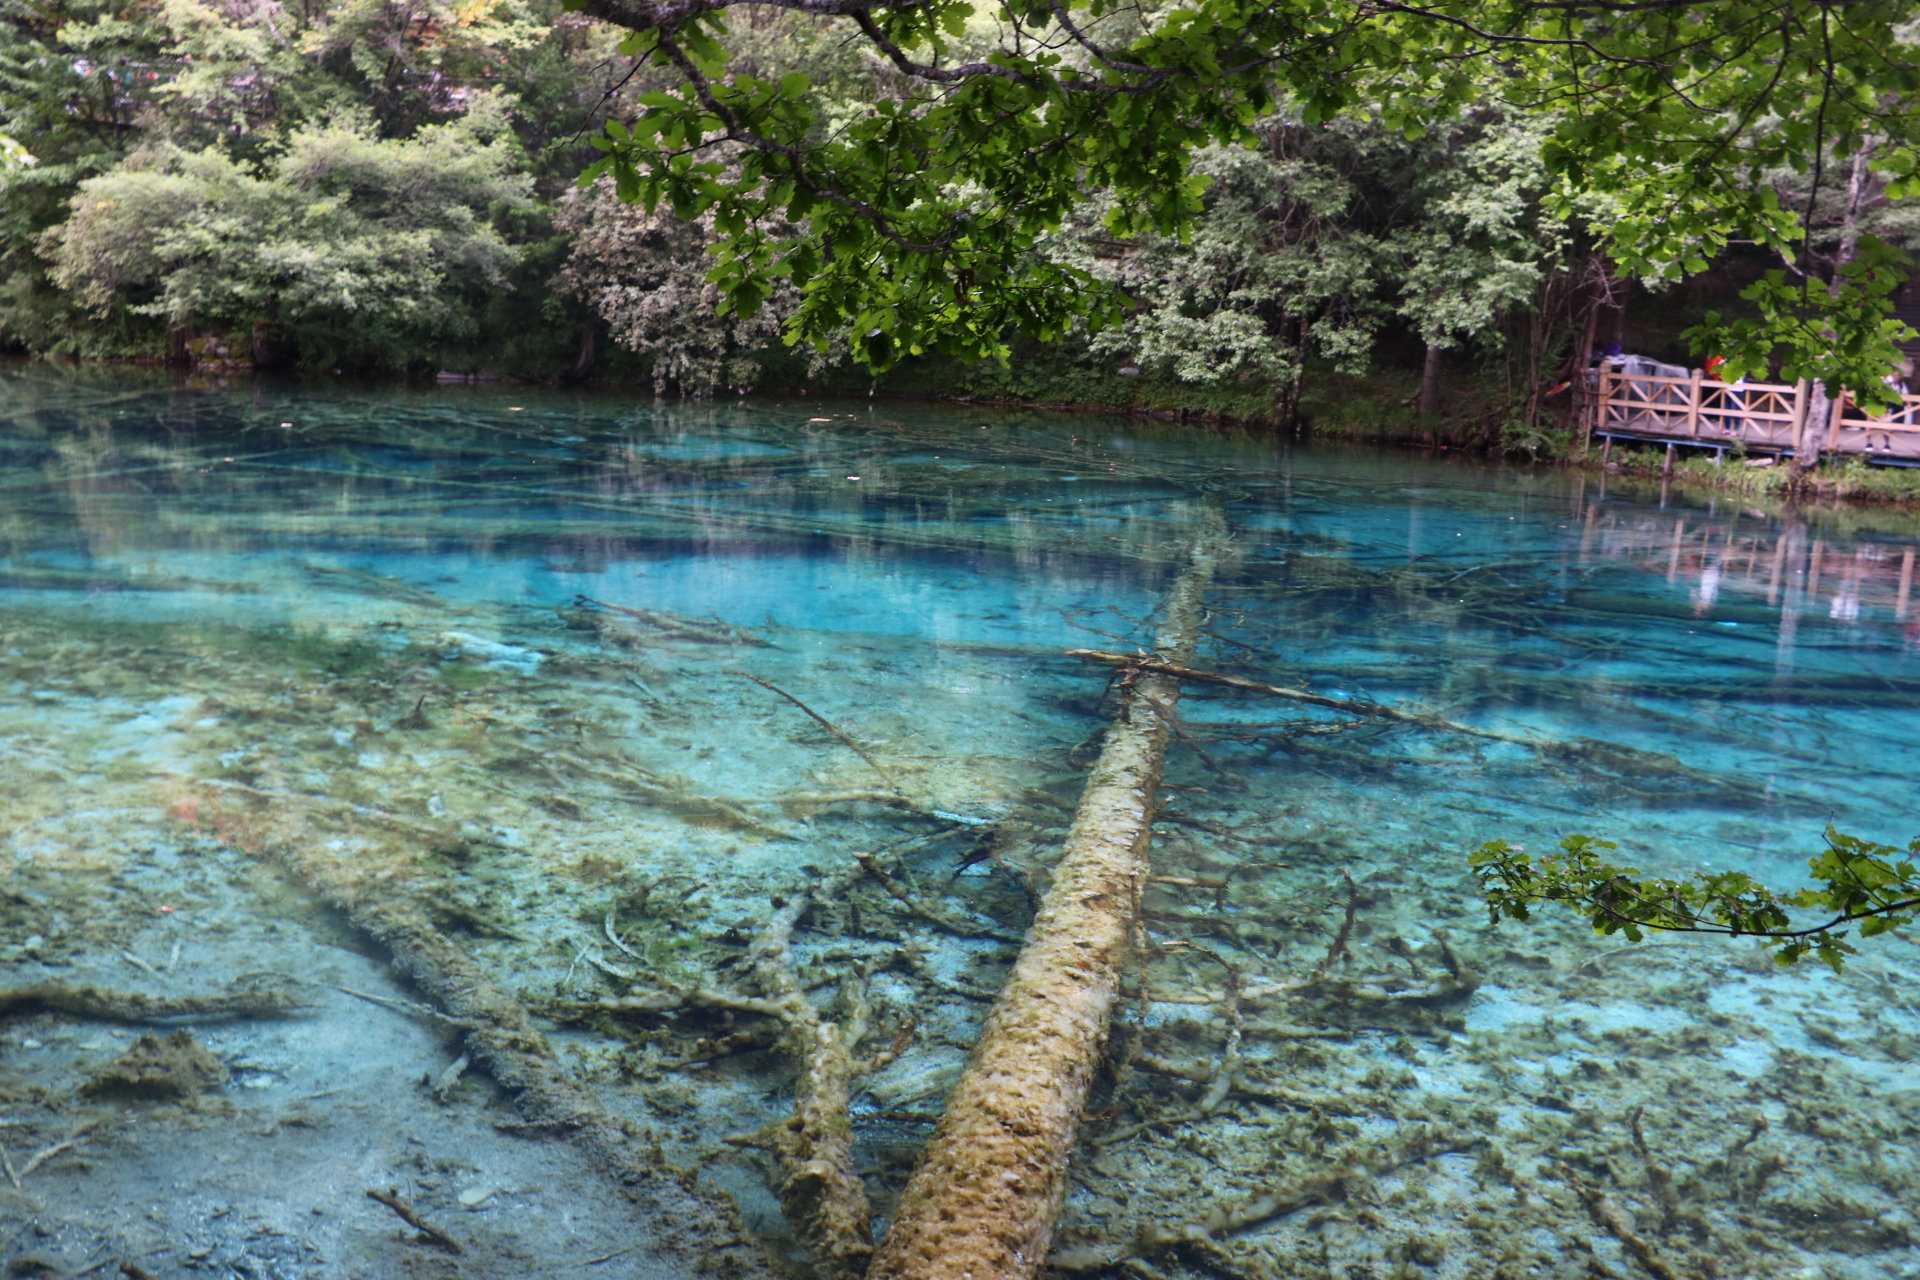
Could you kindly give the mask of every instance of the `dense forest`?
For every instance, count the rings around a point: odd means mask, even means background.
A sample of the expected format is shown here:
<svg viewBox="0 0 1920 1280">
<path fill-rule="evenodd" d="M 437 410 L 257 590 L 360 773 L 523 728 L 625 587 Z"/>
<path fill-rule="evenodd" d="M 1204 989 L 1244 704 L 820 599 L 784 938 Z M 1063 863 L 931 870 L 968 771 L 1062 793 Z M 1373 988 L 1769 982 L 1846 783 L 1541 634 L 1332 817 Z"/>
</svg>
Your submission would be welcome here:
<svg viewBox="0 0 1920 1280">
<path fill-rule="evenodd" d="M 875 380 L 842 341 L 788 348 L 781 331 L 797 295 L 779 288 L 755 315 L 719 314 L 709 274 L 714 215 L 686 219 L 619 200 L 610 175 L 579 185 L 610 122 L 617 133 L 670 85 L 673 72 L 621 51 L 620 31 L 548 0 L 326 0 L 287 6 L 268 0 L 69 0 L 43 5 L 7 0 L 0 38 L 0 125 L 32 158 L 0 176 L 0 340 L 17 352 L 245 367 L 631 381 L 666 395 L 705 396 L 810 381 L 865 391 Z M 1323 121 L 1282 94 L 1253 126 L 1254 143 L 1203 147 L 1192 166 L 1206 181 L 1193 235 L 1114 234 L 1108 196 L 1096 191 L 1029 251 L 1120 285 L 1132 309 L 1102 330 L 1072 326 L 1047 343 L 1016 343 L 1010 361 L 907 360 L 883 376 L 892 389 L 1084 402 L 1164 404 L 1288 422 L 1317 388 L 1372 376 L 1402 413 L 1436 414 L 1444 381 L 1482 441 L 1538 450 L 1556 443 L 1550 392 L 1593 345 L 1628 337 L 1652 354 L 1698 362 L 1680 332 L 1708 306 L 1740 308 L 1739 289 L 1776 262 L 1737 243 L 1686 285 L 1653 292 L 1621 274 L 1594 228 L 1616 214 L 1601 201 L 1560 199 L 1540 146 L 1557 122 L 1551 112 L 1517 113 L 1490 96 L 1421 131 L 1358 113 Z M 730 73 L 767 80 L 802 75 L 827 130 L 904 91 L 899 72 L 820 17 L 751 5 L 731 15 Z M 1867 144 L 1832 156 L 1825 186 L 1790 168 L 1764 176 L 1782 204 L 1810 214 L 1805 266 L 1825 281 L 1871 236 L 1900 251 L 1920 239 L 1920 201 L 1887 199 Z M 955 39 L 992 46 L 991 14 Z"/>
</svg>

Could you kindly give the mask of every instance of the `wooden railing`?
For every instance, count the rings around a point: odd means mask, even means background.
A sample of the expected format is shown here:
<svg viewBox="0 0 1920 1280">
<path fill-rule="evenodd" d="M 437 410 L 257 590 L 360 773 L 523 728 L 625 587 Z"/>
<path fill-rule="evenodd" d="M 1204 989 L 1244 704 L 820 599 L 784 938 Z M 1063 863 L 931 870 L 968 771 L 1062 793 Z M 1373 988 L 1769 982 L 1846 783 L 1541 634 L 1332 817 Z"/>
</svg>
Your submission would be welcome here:
<svg viewBox="0 0 1920 1280">
<path fill-rule="evenodd" d="M 1607 438 L 1643 439 L 1724 450 L 1738 444 L 1750 453 L 1800 453 L 1816 446 L 1820 453 L 1859 454 L 1892 462 L 1920 464 L 1920 395 L 1905 395 L 1901 407 L 1875 417 L 1845 396 L 1831 401 L 1822 421 L 1809 421 L 1815 398 L 1806 380 L 1793 385 L 1746 382 L 1732 384 L 1705 378 L 1698 369 L 1686 377 L 1631 374 L 1601 366 L 1586 417 L 1590 434 Z"/>
</svg>

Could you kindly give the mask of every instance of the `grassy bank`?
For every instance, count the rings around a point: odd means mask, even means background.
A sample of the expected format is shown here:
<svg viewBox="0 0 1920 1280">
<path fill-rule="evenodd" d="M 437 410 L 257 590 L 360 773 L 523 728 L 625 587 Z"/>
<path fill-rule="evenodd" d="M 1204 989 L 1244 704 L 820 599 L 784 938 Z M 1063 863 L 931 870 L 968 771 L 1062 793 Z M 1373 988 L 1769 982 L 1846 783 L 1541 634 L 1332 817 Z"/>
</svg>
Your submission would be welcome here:
<svg viewBox="0 0 1920 1280">
<path fill-rule="evenodd" d="M 969 366 L 950 360 L 927 358 L 905 361 L 876 379 L 857 367 L 841 367 L 804 384 L 817 393 L 936 399 L 1013 407 L 1108 412 L 1276 430 L 1283 429 L 1273 385 L 1260 381 L 1229 383 L 1184 383 L 1143 374 L 1122 375 L 1113 360 L 1038 346 L 1017 352 L 1007 367 L 985 363 Z M 1500 449 L 1549 457 L 1566 442 L 1547 433 L 1516 439 L 1497 377 L 1465 373 L 1447 379 L 1439 415 L 1423 417 L 1412 408 L 1419 381 L 1418 371 L 1390 367 L 1362 377 L 1310 368 L 1289 432 L 1358 442 Z M 804 380 L 800 366 L 767 360 L 768 379 L 783 390 L 797 391 Z"/>
<path fill-rule="evenodd" d="M 1494 373 L 1458 374 L 1444 383 L 1440 414 L 1424 418 L 1411 407 L 1420 381 L 1414 370 L 1387 368 L 1362 376 L 1312 369 L 1299 402 L 1296 431 L 1303 436 L 1387 445 L 1466 449 L 1658 484 L 1663 479 L 1664 447 L 1618 444 L 1603 467 L 1597 449 L 1584 448 L 1580 432 L 1559 425 L 1556 402 L 1532 429 L 1511 409 L 1503 380 Z M 1272 430 L 1279 428 L 1271 387 L 1184 384 L 1118 373 L 1042 350 L 1022 354 L 1007 368 L 930 361 L 908 362 L 876 380 L 845 370 L 826 380 L 828 390 L 1037 408 L 1114 412 Z M 1764 506 L 1845 503 L 1920 507 L 1920 468 L 1878 467 L 1857 456 L 1826 460 L 1810 472 L 1798 473 L 1784 460 L 1768 466 L 1746 466 L 1748 459 L 1730 454 L 1721 465 L 1700 453 L 1677 458 L 1668 486 L 1727 495 Z"/>
<path fill-rule="evenodd" d="M 1720 466 L 1703 453 L 1676 459 L 1669 483 L 1687 489 L 1708 490 L 1757 501 L 1792 502 L 1836 502 L 1920 505 L 1920 468 L 1876 466 L 1856 456 L 1823 460 L 1816 469 L 1798 474 L 1785 459 L 1768 466 L 1748 466 L 1746 459 L 1730 454 Z M 1616 446 L 1608 463 L 1603 468 L 1597 450 L 1583 458 L 1570 459 L 1568 463 L 1599 474 L 1620 475 L 1651 481 L 1661 480 L 1665 454 L 1663 446 Z"/>
</svg>

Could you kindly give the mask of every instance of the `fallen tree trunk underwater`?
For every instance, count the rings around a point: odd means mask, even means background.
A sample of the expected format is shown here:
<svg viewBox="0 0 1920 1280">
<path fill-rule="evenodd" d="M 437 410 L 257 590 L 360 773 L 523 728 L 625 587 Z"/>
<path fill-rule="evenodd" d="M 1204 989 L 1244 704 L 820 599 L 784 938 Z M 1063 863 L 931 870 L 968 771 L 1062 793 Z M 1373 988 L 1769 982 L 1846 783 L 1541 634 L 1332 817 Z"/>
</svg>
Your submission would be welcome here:
<svg viewBox="0 0 1920 1280">
<path fill-rule="evenodd" d="M 643 1129 L 613 1112 L 566 1065 L 523 1004 L 501 986 L 483 965 L 438 930 L 418 905 L 401 900 L 377 903 L 350 871 L 305 841 L 289 841 L 277 850 L 283 864 L 297 880 L 347 916 L 352 925 L 388 950 L 393 968 L 438 1005 L 448 1025 L 461 1031 L 463 1048 L 513 1100 L 522 1120 L 516 1128 L 565 1138 L 611 1178 L 647 1222 L 673 1222 L 675 1230 L 644 1246 L 664 1258 L 716 1267 L 745 1280 L 773 1280 L 779 1273 L 730 1211 L 698 1193 L 660 1159 Z"/>
<path fill-rule="evenodd" d="M 1122 684 L 1121 705 L 1082 796 L 1051 883 L 1018 960 L 988 1015 L 980 1040 L 902 1197 L 868 1273 L 871 1280 L 1011 1280 L 1037 1275 L 1047 1257 L 1089 1088 L 1097 1070 L 1139 919 L 1139 896 L 1148 876 L 1155 800 L 1180 689 L 1178 677 L 1148 671 Z M 1188 565 L 1171 589 L 1154 651 L 1161 661 L 1184 666 L 1193 655 L 1203 618 L 1203 599 L 1225 539 L 1224 523 L 1216 508 L 1191 548 Z"/>
<path fill-rule="evenodd" d="M 1130 655 L 1090 649 L 1072 649 L 1066 656 L 1109 664 L 1130 674 L 1149 673 L 1173 680 L 1201 682 L 1343 712 L 1365 719 L 1378 719 L 1453 735 L 1504 743 L 1529 749 L 1546 758 L 1585 764 L 1621 775 L 1665 777 L 1690 782 L 1708 790 L 1756 798 L 1762 793 L 1757 785 L 1691 768 L 1670 754 L 1639 749 L 1593 738 L 1556 739 L 1467 724 L 1437 715 L 1363 699 L 1339 698 L 1220 673 L 1199 671 L 1146 654 Z"/>
</svg>

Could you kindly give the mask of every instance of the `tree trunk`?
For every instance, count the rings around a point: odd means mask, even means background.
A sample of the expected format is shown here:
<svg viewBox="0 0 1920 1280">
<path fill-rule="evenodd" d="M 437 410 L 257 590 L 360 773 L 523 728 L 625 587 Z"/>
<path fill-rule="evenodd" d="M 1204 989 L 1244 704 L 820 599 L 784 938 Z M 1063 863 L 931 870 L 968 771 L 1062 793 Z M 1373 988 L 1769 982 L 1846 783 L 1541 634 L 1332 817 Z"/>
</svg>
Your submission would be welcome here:
<svg viewBox="0 0 1920 1280">
<path fill-rule="evenodd" d="M 571 377 L 577 380 L 584 380 L 590 376 L 597 359 L 597 330 L 593 320 L 582 323 L 578 353 L 570 372 Z"/>
<path fill-rule="evenodd" d="M 1624 348 L 1625 338 L 1625 326 L 1628 298 L 1632 288 L 1633 277 L 1629 276 L 1622 279 L 1610 280 L 1608 288 L 1608 305 L 1614 310 L 1612 342 Z"/>
<path fill-rule="evenodd" d="M 1441 348 L 1429 342 L 1426 347 L 1421 383 L 1417 401 L 1417 412 L 1420 416 L 1429 418 L 1437 416 L 1439 411 L 1439 381 L 1443 353 Z"/>
<path fill-rule="evenodd" d="M 1839 242 L 1834 260 L 1834 273 L 1831 288 L 1837 289 L 1840 280 L 1839 269 L 1852 261 L 1857 254 L 1861 230 L 1861 218 L 1865 208 L 1871 162 L 1876 146 L 1874 138 L 1868 134 L 1852 157 L 1849 176 L 1848 193 Z"/>
<path fill-rule="evenodd" d="M 1299 434 L 1298 406 L 1302 379 L 1295 375 L 1282 383 L 1275 397 L 1275 409 L 1276 425 L 1279 430 Z"/>
<path fill-rule="evenodd" d="M 1578 424 L 1582 429 L 1582 457 L 1589 450 L 1592 409 L 1597 388 L 1589 385 L 1598 333 L 1600 313 L 1611 292 L 1611 281 L 1603 259 L 1595 253 L 1590 260 L 1590 269 L 1602 286 L 1590 303 L 1575 346 L 1569 374 L 1572 384 L 1569 395 L 1569 430 Z"/>
<path fill-rule="evenodd" d="M 990 1011 L 981 1039 L 901 1200 L 869 1272 L 869 1280 L 1025 1280 L 1038 1274 L 1048 1254 L 1087 1094 L 1101 1057 L 1122 972 L 1134 942 L 1139 894 L 1147 877 L 1156 791 L 1181 685 L 1172 675 L 1135 673 L 1078 808 L 1060 861 L 1017 964 Z M 1182 665 L 1195 648 L 1207 589 L 1224 536 L 1220 514 L 1210 510 L 1187 567 L 1171 591 L 1154 652 Z"/>
<path fill-rule="evenodd" d="M 1875 148 L 1874 138 L 1868 134 L 1851 158 L 1847 200 L 1844 207 L 1839 241 L 1832 259 L 1832 272 L 1828 287 L 1836 295 L 1842 287 L 1841 269 L 1857 255 L 1871 163 Z M 1793 463 L 1794 473 L 1805 473 L 1817 466 L 1823 449 L 1838 442 L 1829 439 L 1832 402 L 1824 380 L 1815 379 L 1811 388 L 1811 400 L 1801 447 Z"/>
</svg>

